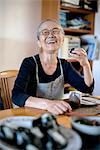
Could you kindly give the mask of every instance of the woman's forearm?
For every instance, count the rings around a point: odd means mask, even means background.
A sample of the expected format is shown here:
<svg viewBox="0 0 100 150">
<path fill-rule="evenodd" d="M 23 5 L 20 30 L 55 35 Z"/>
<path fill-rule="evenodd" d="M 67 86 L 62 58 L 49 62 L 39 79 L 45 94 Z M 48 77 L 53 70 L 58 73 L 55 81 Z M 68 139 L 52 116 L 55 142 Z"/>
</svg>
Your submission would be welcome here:
<svg viewBox="0 0 100 150">
<path fill-rule="evenodd" d="M 49 100 L 41 98 L 33 97 L 31 96 L 26 100 L 25 105 L 25 106 L 37 108 L 41 109 L 45 109 L 46 111 L 47 107 L 47 103 Z"/>
<path fill-rule="evenodd" d="M 89 64 L 85 66 L 83 66 L 84 78 L 85 84 L 90 87 L 93 82 L 93 78 L 90 66 L 90 64 Z"/>
<path fill-rule="evenodd" d="M 59 115 L 57 114 L 62 114 L 67 111 L 70 112 L 72 109 L 70 105 L 66 102 L 62 100 L 50 100 L 42 98 L 38 98 L 30 96 L 26 101 L 25 104 L 25 106 L 31 107 L 35 108 L 42 109 L 46 110 L 54 114 Z"/>
</svg>

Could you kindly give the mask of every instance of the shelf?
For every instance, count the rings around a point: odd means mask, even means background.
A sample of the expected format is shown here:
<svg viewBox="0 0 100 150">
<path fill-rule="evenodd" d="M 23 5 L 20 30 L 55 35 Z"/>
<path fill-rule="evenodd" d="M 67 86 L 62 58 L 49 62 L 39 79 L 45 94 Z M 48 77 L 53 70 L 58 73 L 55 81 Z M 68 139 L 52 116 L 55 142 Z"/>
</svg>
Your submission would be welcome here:
<svg viewBox="0 0 100 150">
<path fill-rule="evenodd" d="M 91 30 L 78 29 L 68 28 L 64 28 L 65 33 L 70 34 L 76 33 L 75 34 L 77 33 L 80 34 L 91 34 Z"/>
<path fill-rule="evenodd" d="M 91 23 L 85 26 L 89 28 L 89 30 L 83 29 L 68 28 L 66 27 L 65 29 L 64 27 L 65 34 L 69 34 L 74 35 L 79 34 L 77 35 L 86 34 L 94 34 L 94 26 L 95 12 L 94 12 L 90 10 L 79 8 L 69 7 L 60 5 L 60 13 L 61 11 L 67 14 L 67 16 L 66 23 L 68 19 L 69 20 L 76 18 L 76 16 L 77 16 L 83 19 L 84 20 L 86 20 Z M 59 16 L 59 20 L 60 18 L 62 16 Z"/>
<path fill-rule="evenodd" d="M 90 10 L 79 8 L 73 8 L 75 7 L 71 8 L 73 7 L 62 6 L 61 4 L 60 8 L 61 10 L 65 10 L 73 13 L 76 13 L 79 14 L 77 13 L 84 14 L 86 15 L 87 13 L 87 15 L 91 13 L 96 13 Z"/>
</svg>

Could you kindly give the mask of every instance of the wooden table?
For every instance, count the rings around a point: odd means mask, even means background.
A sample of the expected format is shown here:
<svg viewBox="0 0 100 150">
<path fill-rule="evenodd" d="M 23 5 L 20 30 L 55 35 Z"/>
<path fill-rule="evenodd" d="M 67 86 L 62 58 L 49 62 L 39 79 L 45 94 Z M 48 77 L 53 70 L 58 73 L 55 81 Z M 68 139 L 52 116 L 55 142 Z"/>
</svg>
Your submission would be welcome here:
<svg viewBox="0 0 100 150">
<path fill-rule="evenodd" d="M 46 113 L 47 113 L 47 111 L 39 109 L 36 109 L 27 107 L 23 107 L 21 108 L 11 109 L 1 110 L 0 113 L 0 119 L 1 119 L 12 116 L 34 116 L 38 117 L 43 114 Z M 64 126 L 65 127 L 71 128 L 71 117 L 70 117 L 66 115 L 58 115 L 57 117 L 57 121 L 59 124 Z M 84 147 L 82 147 L 83 149 L 81 150 L 84 150 Z M 100 149 L 95 149 L 98 150 Z M 86 142 L 87 144 L 87 141 Z"/>
<path fill-rule="evenodd" d="M 39 109 L 36 109 L 28 107 L 22 107 L 20 108 L 11 109 L 1 110 L 0 113 L 0 119 L 1 119 L 12 116 L 34 116 L 38 117 L 44 113 L 47 113 L 47 111 Z M 70 129 L 71 125 L 70 120 L 71 118 L 66 115 L 60 115 L 58 116 L 57 117 L 57 122 L 62 125 L 66 127 L 69 127 Z"/>
<path fill-rule="evenodd" d="M 2 110 L 0 112 L 0 119 L 1 119 L 12 116 L 34 116 L 38 117 L 44 113 L 47 113 L 47 111 L 39 109 L 32 108 L 28 107 L 21 107 L 19 108 L 10 109 Z M 82 115 L 99 115 L 100 117 L 100 106 L 99 104 L 97 109 L 96 105 L 94 108 L 93 106 L 94 111 L 93 113 L 95 114 L 90 113 L 93 111 L 91 107 L 87 108 L 89 107 L 85 108 L 80 108 L 73 111 L 75 112 L 71 114 L 74 115 L 79 115 L 80 117 L 80 113 Z M 66 127 L 69 127 L 70 129 L 71 125 L 71 117 L 70 117 L 66 115 L 60 115 L 56 117 L 58 118 L 57 119 L 58 123 Z M 96 97 L 99 99 L 97 100 L 100 100 L 100 96 Z M 83 113 L 86 112 L 86 109 L 87 111 L 88 109 L 87 114 Z"/>
</svg>

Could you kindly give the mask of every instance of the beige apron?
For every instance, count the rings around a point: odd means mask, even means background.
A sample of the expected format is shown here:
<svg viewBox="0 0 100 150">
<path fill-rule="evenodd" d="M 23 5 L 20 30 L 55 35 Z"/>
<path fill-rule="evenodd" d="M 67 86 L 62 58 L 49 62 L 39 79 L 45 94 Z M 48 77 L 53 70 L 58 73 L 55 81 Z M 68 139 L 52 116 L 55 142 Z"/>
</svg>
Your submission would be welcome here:
<svg viewBox="0 0 100 150">
<path fill-rule="evenodd" d="M 61 63 L 61 61 L 59 58 L 61 73 L 61 75 L 53 81 L 46 83 L 39 83 L 38 70 L 38 65 L 35 57 L 33 57 L 35 61 L 36 65 L 36 72 L 37 86 L 37 97 L 50 99 L 54 100 L 52 99 L 61 99 L 64 93 L 64 80 L 63 71 Z"/>
</svg>

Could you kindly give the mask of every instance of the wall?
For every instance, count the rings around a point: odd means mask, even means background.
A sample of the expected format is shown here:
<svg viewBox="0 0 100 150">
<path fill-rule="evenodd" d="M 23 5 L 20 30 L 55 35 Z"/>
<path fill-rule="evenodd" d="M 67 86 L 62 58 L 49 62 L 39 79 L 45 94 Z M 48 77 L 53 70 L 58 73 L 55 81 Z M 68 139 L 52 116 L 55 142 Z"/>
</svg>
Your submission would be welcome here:
<svg viewBox="0 0 100 150">
<path fill-rule="evenodd" d="M 0 0 L 0 71 L 2 71 L 8 69 L 14 69 L 19 68 L 20 65 L 24 57 L 32 55 L 36 53 L 37 53 L 36 36 L 37 25 L 40 23 L 41 17 L 41 0 Z"/>
<path fill-rule="evenodd" d="M 97 60 L 93 61 L 93 73 L 95 81 L 95 86 L 93 94 L 95 95 L 99 95 L 100 97 L 100 48 L 99 50 L 99 60 Z M 95 23 L 95 34 L 98 38 L 99 42 L 100 45 L 100 0 L 99 0 L 98 13 L 96 14 Z"/>
</svg>

